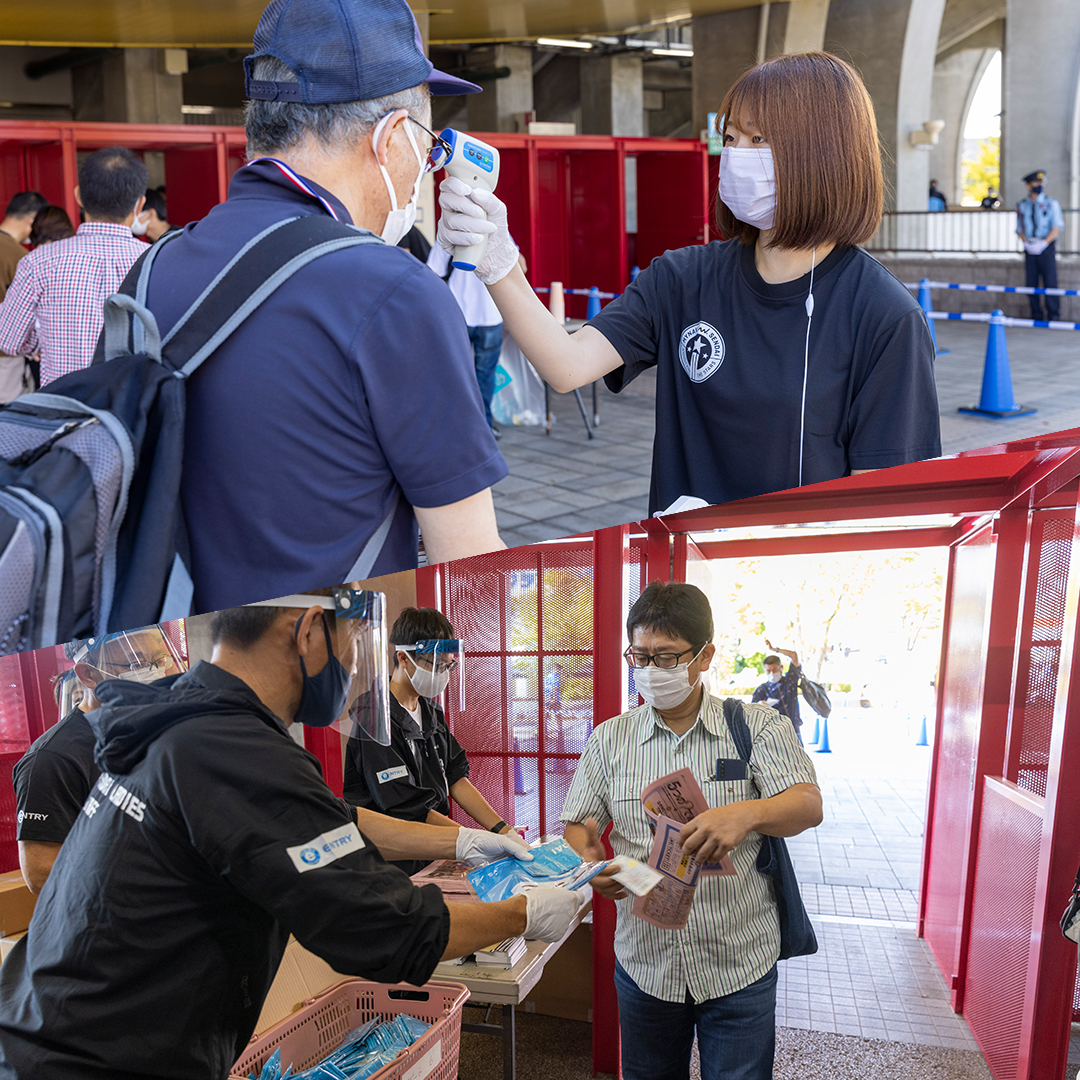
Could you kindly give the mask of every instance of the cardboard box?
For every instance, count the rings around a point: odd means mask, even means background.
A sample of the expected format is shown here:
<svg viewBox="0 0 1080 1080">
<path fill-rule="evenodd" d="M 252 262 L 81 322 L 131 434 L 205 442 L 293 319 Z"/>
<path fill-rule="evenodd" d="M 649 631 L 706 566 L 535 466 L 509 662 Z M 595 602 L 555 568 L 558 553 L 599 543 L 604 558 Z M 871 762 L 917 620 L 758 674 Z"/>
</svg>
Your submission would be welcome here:
<svg viewBox="0 0 1080 1080">
<path fill-rule="evenodd" d="M 35 907 L 36 899 L 26 885 L 19 870 L 0 875 L 0 934 L 5 936 L 24 932 L 28 927 Z"/>
<path fill-rule="evenodd" d="M 521 1008 L 528 1012 L 588 1022 L 592 1021 L 593 985 L 593 952 L 592 925 L 589 921 L 578 926 L 545 966 L 540 980 L 523 1002 Z"/>
<path fill-rule="evenodd" d="M 290 940 L 257 1022 L 255 1034 L 259 1035 L 300 1009 L 305 1001 L 331 986 L 347 978 L 356 977 L 337 973 L 325 961 L 306 950 L 294 938 Z"/>
</svg>

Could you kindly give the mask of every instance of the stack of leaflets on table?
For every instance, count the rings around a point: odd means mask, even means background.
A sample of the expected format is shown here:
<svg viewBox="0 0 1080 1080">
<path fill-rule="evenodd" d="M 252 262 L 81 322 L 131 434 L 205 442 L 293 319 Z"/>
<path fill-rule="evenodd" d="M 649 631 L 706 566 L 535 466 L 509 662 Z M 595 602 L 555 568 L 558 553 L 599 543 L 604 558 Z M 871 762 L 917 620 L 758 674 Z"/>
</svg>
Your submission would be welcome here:
<svg viewBox="0 0 1080 1080">
<path fill-rule="evenodd" d="M 526 953 L 526 943 L 523 936 L 515 936 L 476 952 L 475 957 L 476 963 L 483 966 L 510 968 Z"/>
<path fill-rule="evenodd" d="M 476 895 L 467 877 L 470 867 L 466 862 L 451 860 L 440 860 L 431 863 L 412 876 L 411 880 L 417 885 L 436 884 L 446 897 L 475 899 Z"/>
</svg>

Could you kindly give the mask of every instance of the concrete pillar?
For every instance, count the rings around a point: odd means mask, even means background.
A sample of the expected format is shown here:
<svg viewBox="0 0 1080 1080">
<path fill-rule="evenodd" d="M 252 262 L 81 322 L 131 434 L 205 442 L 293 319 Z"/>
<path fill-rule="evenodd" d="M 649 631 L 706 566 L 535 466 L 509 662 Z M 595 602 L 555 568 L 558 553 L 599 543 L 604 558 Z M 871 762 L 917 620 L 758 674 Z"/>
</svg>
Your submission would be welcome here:
<svg viewBox="0 0 1080 1080">
<path fill-rule="evenodd" d="M 937 145 L 929 155 L 929 170 L 931 177 L 937 179 L 951 204 L 959 204 L 962 196 L 963 150 L 963 133 L 972 99 L 986 69 L 996 50 L 992 49 L 958 49 L 936 63 L 931 100 L 931 110 L 934 118 L 944 119 L 946 125 Z"/>
<path fill-rule="evenodd" d="M 824 48 L 849 59 L 861 74 L 874 103 L 882 150 L 886 192 L 886 209 L 926 210 L 931 155 L 912 147 L 908 136 L 930 118 L 932 88 L 937 41 L 945 0 L 891 0 L 887 5 L 874 0 L 831 0 Z"/>
<path fill-rule="evenodd" d="M 1074 0 L 1040 0 L 1037 18 L 1033 18 L 1030 0 L 1008 0 L 1003 61 L 1002 192 L 1006 205 L 1012 205 L 1027 194 L 1021 176 L 1040 167 L 1048 172 L 1047 190 L 1065 206 L 1080 206 L 1080 87 L 1077 75 L 1080 58 L 1080 5 Z"/>
<path fill-rule="evenodd" d="M 165 53 L 174 51 L 146 48 L 121 49 L 100 60 L 74 68 L 71 73 L 74 104 L 74 119 L 134 123 L 165 123 L 178 124 L 183 122 L 181 107 L 183 103 L 182 73 L 168 74 L 165 64 Z"/>
<path fill-rule="evenodd" d="M 640 137 L 646 134 L 645 125 L 643 75 L 643 62 L 641 57 L 633 54 L 619 54 L 610 56 L 583 57 L 581 68 L 582 134 L 607 134 L 622 137 Z"/>
<path fill-rule="evenodd" d="M 768 17 L 768 37 L 772 40 L 775 29 L 785 21 L 785 9 L 790 5 L 773 3 L 766 15 L 758 6 L 696 17 L 692 21 L 694 51 L 692 93 L 692 131 L 696 134 L 706 130 L 708 113 L 717 110 L 727 91 L 740 75 L 757 61 L 759 31 L 762 19 Z"/>
<path fill-rule="evenodd" d="M 829 0 L 791 0 L 788 10 L 783 49 L 784 53 L 797 52 L 820 51 L 823 47 L 829 8 Z"/>
<path fill-rule="evenodd" d="M 509 69 L 509 76 L 482 82 L 483 93 L 468 96 L 467 101 L 469 129 L 477 132 L 492 131 L 514 132 L 522 128 L 522 116 L 533 112 L 532 49 L 524 46 L 510 45 L 496 45 L 483 50 L 475 50 L 469 55 L 472 65 L 478 68 L 490 66 L 492 70 Z"/>
</svg>

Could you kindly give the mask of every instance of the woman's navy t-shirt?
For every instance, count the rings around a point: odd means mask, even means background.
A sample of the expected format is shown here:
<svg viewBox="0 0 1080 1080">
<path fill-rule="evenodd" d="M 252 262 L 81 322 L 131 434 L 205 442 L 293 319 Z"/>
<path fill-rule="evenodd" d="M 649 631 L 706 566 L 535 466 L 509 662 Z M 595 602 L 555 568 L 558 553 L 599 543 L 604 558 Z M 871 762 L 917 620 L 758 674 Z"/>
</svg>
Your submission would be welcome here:
<svg viewBox="0 0 1080 1080">
<path fill-rule="evenodd" d="M 754 265 L 754 248 L 730 240 L 665 252 L 591 322 L 614 345 L 625 364 L 606 376 L 607 386 L 616 393 L 649 366 L 657 366 L 656 411 L 650 514 L 667 507 L 682 495 L 693 495 L 713 504 L 799 486 L 799 438 L 810 275 L 782 284 L 766 284 Z M 933 367 L 934 348 L 925 316 L 907 289 L 865 251 L 851 247 L 834 249 L 814 270 L 814 310 L 810 333 L 802 484 L 846 476 L 852 471 L 887 467 L 940 456 L 940 426 Z"/>
</svg>

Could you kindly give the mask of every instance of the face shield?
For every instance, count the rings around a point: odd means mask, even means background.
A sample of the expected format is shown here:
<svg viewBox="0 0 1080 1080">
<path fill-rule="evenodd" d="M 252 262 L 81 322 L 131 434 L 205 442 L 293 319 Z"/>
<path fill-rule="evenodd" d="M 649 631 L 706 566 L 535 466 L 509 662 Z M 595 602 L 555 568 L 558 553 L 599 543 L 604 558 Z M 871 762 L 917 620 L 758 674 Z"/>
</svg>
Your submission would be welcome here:
<svg viewBox="0 0 1080 1080">
<path fill-rule="evenodd" d="M 413 645 L 394 645 L 394 650 L 408 653 L 416 667 L 411 674 L 406 671 L 416 693 L 436 701 L 453 683 L 460 710 L 464 710 L 463 647 L 460 639 L 428 639 L 419 641 Z"/>
<path fill-rule="evenodd" d="M 368 739 L 384 745 L 390 744 L 389 681 L 385 660 L 387 646 L 386 597 L 380 592 L 343 587 L 333 589 L 333 596 L 296 594 L 252 605 L 304 609 L 316 606 L 323 608 L 326 632 L 338 660 L 349 678 L 343 706 L 335 718 L 317 726 L 329 726 L 350 737 Z M 313 692 L 315 683 L 332 676 L 333 663 L 328 662 L 323 671 L 305 679 L 305 696 Z M 328 631 L 332 624 L 335 632 L 332 637 Z"/>
<path fill-rule="evenodd" d="M 182 674 L 188 667 L 161 628 L 155 625 L 136 630 L 117 632 L 73 643 L 68 653 L 73 663 L 89 665 L 99 676 L 95 683 L 104 679 L 118 679 L 149 684 L 165 677 Z"/>
</svg>

